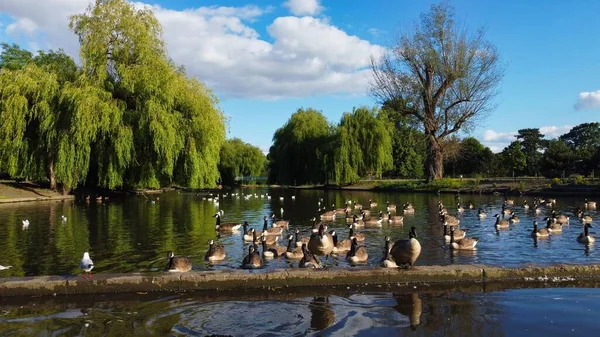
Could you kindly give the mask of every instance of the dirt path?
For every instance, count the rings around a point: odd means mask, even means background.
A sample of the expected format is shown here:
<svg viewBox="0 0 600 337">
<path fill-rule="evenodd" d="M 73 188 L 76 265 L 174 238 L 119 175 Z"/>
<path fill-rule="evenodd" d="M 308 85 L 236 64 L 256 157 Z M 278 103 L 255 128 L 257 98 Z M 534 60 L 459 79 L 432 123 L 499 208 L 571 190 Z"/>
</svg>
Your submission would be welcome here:
<svg viewBox="0 0 600 337">
<path fill-rule="evenodd" d="M 52 200 L 73 198 L 70 196 L 64 196 L 60 193 L 52 191 L 35 183 L 27 182 L 18 182 L 11 180 L 0 180 L 0 203 L 9 202 L 43 200 Z"/>
</svg>

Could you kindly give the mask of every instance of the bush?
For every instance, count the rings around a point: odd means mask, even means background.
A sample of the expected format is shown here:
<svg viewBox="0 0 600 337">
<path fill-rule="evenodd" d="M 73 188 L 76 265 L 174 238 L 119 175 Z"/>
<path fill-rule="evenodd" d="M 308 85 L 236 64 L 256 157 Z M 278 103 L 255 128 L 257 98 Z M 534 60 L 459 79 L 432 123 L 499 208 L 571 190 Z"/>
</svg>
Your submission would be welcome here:
<svg viewBox="0 0 600 337">
<path fill-rule="evenodd" d="M 552 181 L 552 185 L 560 185 L 562 182 L 563 181 L 559 178 L 553 178 Z"/>
</svg>

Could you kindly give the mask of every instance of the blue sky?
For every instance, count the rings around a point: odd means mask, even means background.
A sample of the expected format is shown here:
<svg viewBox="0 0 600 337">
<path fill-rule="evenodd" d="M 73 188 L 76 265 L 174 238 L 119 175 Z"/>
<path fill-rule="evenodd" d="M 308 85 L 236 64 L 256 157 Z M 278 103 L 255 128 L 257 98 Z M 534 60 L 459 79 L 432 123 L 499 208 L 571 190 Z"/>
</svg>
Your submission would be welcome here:
<svg viewBox="0 0 600 337">
<path fill-rule="evenodd" d="M 411 26 L 419 18 L 419 14 L 428 10 L 433 1 L 385 0 L 358 1 L 348 0 L 235 1 L 231 0 L 209 1 L 147 1 L 145 5 L 151 5 L 164 28 L 164 35 L 170 54 L 177 63 L 184 64 L 190 74 L 196 76 L 214 90 L 221 100 L 220 106 L 230 119 L 228 136 L 240 138 L 267 151 L 271 143 L 273 132 L 285 123 L 291 114 L 301 107 L 312 107 L 323 111 L 330 121 L 337 122 L 342 113 L 360 105 L 375 105 L 366 94 L 369 71 L 365 69 L 370 55 L 379 53 L 392 42 L 396 33 Z M 519 128 L 537 127 L 550 136 L 560 135 L 579 123 L 598 120 L 600 112 L 600 28 L 600 1 L 479 1 L 455 0 L 450 3 L 456 8 L 457 19 L 474 29 L 483 26 L 487 27 L 487 38 L 496 45 L 507 68 L 498 99 L 498 108 L 479 124 L 471 134 L 496 151 L 505 146 Z M 7 0 L 0 3 L 0 40 L 18 43 L 33 50 L 62 47 L 73 56 L 77 56 L 77 40 L 67 29 L 68 15 L 83 12 L 89 0 Z"/>
</svg>

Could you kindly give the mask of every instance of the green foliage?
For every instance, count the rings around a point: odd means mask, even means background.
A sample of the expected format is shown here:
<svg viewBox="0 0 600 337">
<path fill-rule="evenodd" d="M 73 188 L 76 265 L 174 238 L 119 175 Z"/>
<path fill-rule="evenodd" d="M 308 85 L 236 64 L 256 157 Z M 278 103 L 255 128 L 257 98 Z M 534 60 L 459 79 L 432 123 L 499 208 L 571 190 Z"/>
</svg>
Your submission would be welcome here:
<svg viewBox="0 0 600 337">
<path fill-rule="evenodd" d="M 574 172 L 576 156 L 572 149 L 563 141 L 559 139 L 555 139 L 548 141 L 548 146 L 546 151 L 545 151 L 540 165 L 542 174 L 546 177 L 564 177 Z"/>
<path fill-rule="evenodd" d="M 220 161 L 218 166 L 222 182 L 225 185 L 231 186 L 235 184 L 235 177 L 240 176 L 259 176 L 263 174 L 266 158 L 259 148 L 244 142 L 238 138 L 226 140 L 223 144 L 220 153 Z"/>
<path fill-rule="evenodd" d="M 500 155 L 498 164 L 503 166 L 507 171 L 508 175 L 518 175 L 522 173 L 525 169 L 527 164 L 525 155 L 521 149 L 521 143 L 517 141 L 513 141 L 509 146 L 504 149 Z"/>
<path fill-rule="evenodd" d="M 12 45 L 4 42 L 0 44 L 0 48 L 3 50 L 0 54 L 0 69 L 15 70 L 21 69 L 31 62 L 33 58 L 33 54 L 29 51 L 22 49 L 17 45 L 13 43 Z"/>
<path fill-rule="evenodd" d="M 552 181 L 552 185 L 558 185 L 562 184 L 562 179 L 558 178 L 553 178 Z"/>
<path fill-rule="evenodd" d="M 574 127 L 566 134 L 562 135 L 559 139 L 565 142 L 575 152 L 577 159 L 582 160 L 582 168 L 587 172 L 597 169 L 599 161 L 596 155 L 597 150 L 600 149 L 600 123 L 596 122 L 590 123 L 583 123 Z"/>
<path fill-rule="evenodd" d="M 544 136 L 539 129 L 534 128 L 520 129 L 516 137 L 521 143 L 521 148 L 526 160 L 526 165 L 524 169 L 525 175 L 534 176 L 538 174 L 540 169 L 540 164 L 542 157 L 542 151 L 546 146 L 547 141 L 543 140 Z"/>
<path fill-rule="evenodd" d="M 420 131 L 414 127 L 410 120 L 404 117 L 394 110 L 384 104 L 380 113 L 385 115 L 392 125 L 388 126 L 392 129 L 392 148 L 393 168 L 386 174 L 404 178 L 421 178 L 424 174 L 425 163 L 427 148 L 426 149 L 425 135 Z"/>
</svg>

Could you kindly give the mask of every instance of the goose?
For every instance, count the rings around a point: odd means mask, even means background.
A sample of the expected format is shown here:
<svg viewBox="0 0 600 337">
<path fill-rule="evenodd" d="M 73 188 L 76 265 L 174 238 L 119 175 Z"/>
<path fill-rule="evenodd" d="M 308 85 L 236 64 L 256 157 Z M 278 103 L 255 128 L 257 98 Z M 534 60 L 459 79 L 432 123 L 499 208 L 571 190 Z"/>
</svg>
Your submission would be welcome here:
<svg viewBox="0 0 600 337">
<path fill-rule="evenodd" d="M 547 227 L 548 229 L 552 234 L 557 233 L 561 233 L 562 231 L 562 224 L 557 223 L 555 218 L 549 217 L 547 219 L 546 217 L 547 223 Z"/>
<path fill-rule="evenodd" d="M 252 242 L 254 239 L 253 232 L 252 234 L 253 229 L 252 229 L 249 231 L 248 229 L 249 225 L 247 221 L 244 221 L 243 226 L 243 241 L 248 242 Z"/>
<path fill-rule="evenodd" d="M 67 217 L 65 215 L 61 215 L 61 221 L 64 223 L 68 222 L 67 221 Z"/>
<path fill-rule="evenodd" d="M 509 221 L 505 220 L 501 220 L 499 214 L 496 214 L 495 217 L 496 217 L 496 221 L 494 225 L 496 229 L 496 230 L 501 229 L 505 229 L 509 228 Z"/>
<path fill-rule="evenodd" d="M 9 269 L 13 267 L 14 266 L 6 266 L 0 265 L 0 271 Z"/>
<path fill-rule="evenodd" d="M 510 209 L 505 206 L 505 204 L 503 204 L 502 207 L 502 215 L 509 215 L 513 212 Z"/>
<path fill-rule="evenodd" d="M 415 212 L 415 210 L 411 203 L 405 203 L 403 206 L 403 212 L 406 214 L 414 214 Z"/>
<path fill-rule="evenodd" d="M 225 233 L 233 233 L 239 231 L 240 227 L 242 227 L 242 223 L 221 223 L 221 219 L 222 213 L 218 212 L 212 217 L 216 217 L 216 222 L 215 229 L 220 232 Z"/>
<path fill-rule="evenodd" d="M 346 258 L 350 263 L 357 263 L 366 262 L 368 259 L 368 254 L 365 246 L 359 246 L 357 241 L 356 238 L 352 238 L 352 243 L 350 251 L 347 253 Z"/>
<path fill-rule="evenodd" d="M 487 217 L 487 213 L 483 209 L 479 208 L 477 216 L 478 216 L 478 218 L 482 219 Z"/>
<path fill-rule="evenodd" d="M 534 213 L 537 215 L 541 214 L 541 210 L 540 210 L 538 205 L 536 203 L 534 206 Z"/>
<path fill-rule="evenodd" d="M 226 252 L 223 246 L 219 244 L 215 244 L 214 240 L 211 239 L 209 242 L 209 248 L 204 257 L 205 261 L 221 261 L 225 259 L 226 257 Z"/>
<path fill-rule="evenodd" d="M 263 235 L 261 239 L 262 243 L 263 253 L 262 252 L 263 257 L 268 258 L 275 258 L 283 256 L 287 251 L 287 247 L 281 246 L 275 246 L 268 248 L 267 245 L 266 236 Z"/>
<path fill-rule="evenodd" d="M 506 199 L 505 197 L 504 204 L 511 206 L 514 205 L 514 200 L 510 199 Z"/>
<path fill-rule="evenodd" d="M 354 204 L 354 209 L 357 210 L 362 210 L 363 207 L 362 204 L 357 203 L 356 201 Z"/>
<path fill-rule="evenodd" d="M 263 232 L 258 232 L 254 229 L 251 229 L 252 234 L 253 238 L 252 242 L 255 244 L 261 243 L 262 239 L 262 237 L 266 237 L 266 242 L 268 246 L 274 245 L 278 242 L 279 238 L 279 236 L 268 235 Z"/>
<path fill-rule="evenodd" d="M 454 226 L 453 228 L 452 226 L 450 231 L 448 230 L 449 226 L 448 225 L 444 225 L 444 238 L 446 242 L 451 241 L 451 236 L 454 235 L 455 240 L 460 240 L 466 237 L 466 232 L 467 231 L 458 229 L 454 230 Z"/>
<path fill-rule="evenodd" d="M 394 260 L 399 266 L 406 265 L 412 267 L 419 256 L 421 251 L 421 246 L 417 238 L 416 228 L 412 226 L 409 231 L 409 239 L 401 239 L 396 241 L 391 248 L 390 252 Z"/>
<path fill-rule="evenodd" d="M 299 238 L 299 232 L 300 232 L 297 228 L 295 231 L 295 243 L 297 247 L 301 247 L 303 243 L 304 244 L 308 244 L 310 237 L 307 237 Z"/>
<path fill-rule="evenodd" d="M 511 212 L 511 217 L 509 218 L 509 222 L 515 224 L 520 222 L 520 220 L 518 216 L 513 212 Z"/>
<path fill-rule="evenodd" d="M 336 215 L 342 215 L 346 213 L 347 209 L 345 208 L 335 208 L 335 203 L 333 206 L 332 204 L 332 209 L 334 210 Z"/>
<path fill-rule="evenodd" d="M 358 240 L 357 241 L 361 242 L 365 241 L 366 236 L 362 233 L 354 233 L 354 228 L 351 226 L 349 226 L 349 233 L 348 238 L 354 237 Z"/>
<path fill-rule="evenodd" d="M 531 208 L 530 207 L 527 202 L 527 201 L 526 199 L 523 203 L 523 206 L 522 207 L 527 210 L 527 209 Z"/>
<path fill-rule="evenodd" d="M 388 215 L 389 219 L 388 221 L 392 224 L 402 224 L 403 222 L 403 216 L 399 215 L 396 215 L 392 216 L 388 211 Z"/>
<path fill-rule="evenodd" d="M 169 251 L 167 256 L 168 262 L 165 269 L 169 272 L 189 272 L 192 268 L 192 264 L 190 258 L 182 256 L 175 256 L 173 251 Z"/>
<path fill-rule="evenodd" d="M 394 204 L 390 204 L 389 200 L 388 202 L 387 200 L 386 207 L 387 211 L 390 212 L 395 212 L 396 210 L 396 205 Z"/>
<path fill-rule="evenodd" d="M 458 219 L 454 216 L 446 214 L 447 215 L 442 216 L 442 224 L 444 225 L 453 226 L 457 226 L 460 224 L 460 220 Z"/>
<path fill-rule="evenodd" d="M 460 203 L 457 203 L 457 212 L 459 213 L 463 213 L 464 211 L 464 209 Z"/>
<path fill-rule="evenodd" d="M 331 234 L 333 239 L 334 247 L 332 252 L 337 254 L 338 253 L 344 253 L 348 252 L 351 248 L 352 243 L 351 239 L 347 239 L 340 241 L 338 240 L 338 236 L 336 232 L 331 230 L 330 234 Z"/>
<path fill-rule="evenodd" d="M 369 204 L 370 208 L 374 208 L 378 206 L 379 205 L 375 202 L 373 202 L 370 198 L 369 200 Z"/>
<path fill-rule="evenodd" d="M 444 215 L 448 214 L 448 210 L 444 207 L 441 201 L 438 201 L 438 207 L 439 213 L 440 215 Z"/>
<path fill-rule="evenodd" d="M 350 218 L 349 213 L 349 211 L 347 211 L 345 212 L 346 218 L 346 223 L 353 223 L 355 222 L 357 218 L 356 215 L 352 215 Z"/>
<path fill-rule="evenodd" d="M 288 244 L 287 249 L 285 253 L 285 257 L 288 259 L 300 259 L 304 256 L 303 255 L 301 247 L 296 247 L 293 235 L 289 235 L 288 238 Z"/>
<path fill-rule="evenodd" d="M 80 268 L 84 273 L 84 278 L 89 278 L 93 277 L 91 272 L 94 266 L 93 262 L 90 257 L 88 252 L 84 252 L 82 259 L 80 262 Z"/>
<path fill-rule="evenodd" d="M 383 219 L 380 217 L 374 218 L 376 217 L 372 217 L 364 221 L 365 225 L 376 226 L 381 226 Z"/>
<path fill-rule="evenodd" d="M 319 228 L 321 224 L 324 226 L 325 231 L 327 231 L 327 225 L 323 223 L 318 222 L 313 216 L 312 221 L 313 219 L 312 233 L 317 233 Z"/>
<path fill-rule="evenodd" d="M 283 227 L 274 227 L 268 228 L 268 221 L 267 216 L 264 216 L 263 221 L 263 230 L 261 234 L 264 234 L 268 236 L 279 236 L 281 235 L 283 231 Z"/>
<path fill-rule="evenodd" d="M 272 219 L 272 227 L 277 228 L 282 228 L 289 229 L 289 221 L 285 220 L 276 220 L 275 214 L 273 213 L 271 217 Z"/>
<path fill-rule="evenodd" d="M 364 220 L 366 216 L 370 216 L 371 212 L 371 211 L 367 209 L 363 209 L 362 211 L 361 209 L 361 215 L 363 220 Z"/>
<path fill-rule="evenodd" d="M 387 237 L 386 235 L 385 240 L 384 256 L 382 259 L 380 263 L 381 268 L 382 267 L 389 268 L 396 268 L 398 267 L 392 256 L 390 252 L 391 248 L 391 239 L 388 235 Z"/>
<path fill-rule="evenodd" d="M 580 211 L 578 215 L 579 218 L 581 222 L 585 223 L 589 223 L 593 221 L 593 218 L 589 215 L 584 215 L 584 212 L 582 211 Z"/>
<path fill-rule="evenodd" d="M 472 202 L 470 200 L 468 203 L 468 208 L 470 209 L 474 209 L 474 206 Z"/>
<path fill-rule="evenodd" d="M 449 247 L 452 249 L 457 250 L 474 250 L 478 242 L 479 241 L 475 238 L 468 238 L 464 237 L 461 239 L 456 239 L 455 236 L 455 228 L 451 228 L 450 233 L 450 243 Z"/>
<path fill-rule="evenodd" d="M 335 211 L 328 211 L 320 215 L 320 219 L 322 220 L 326 220 L 330 221 L 335 219 Z"/>
<path fill-rule="evenodd" d="M 321 224 L 317 233 L 313 233 L 310 238 L 308 244 L 308 249 L 312 253 L 316 255 L 323 256 L 328 256 L 332 253 L 334 245 L 332 235 L 326 232 L 325 231 L 324 226 L 325 225 Z"/>
<path fill-rule="evenodd" d="M 592 228 L 591 224 L 585 222 L 583 232 L 582 234 L 581 232 L 577 238 L 577 242 L 587 244 L 595 242 L 595 238 L 589 234 L 588 228 Z"/>
<path fill-rule="evenodd" d="M 379 218 L 383 220 L 384 221 L 388 221 L 389 219 L 389 213 L 384 213 L 381 211 L 379 211 Z"/>
<path fill-rule="evenodd" d="M 245 256 L 242 262 L 242 268 L 245 269 L 257 269 L 262 268 L 263 264 L 263 262 L 260 255 L 253 245 L 250 245 L 248 255 Z"/>
<path fill-rule="evenodd" d="M 587 197 L 585 200 L 584 206 L 585 204 L 585 208 L 595 209 L 596 207 L 596 202 L 594 201 L 588 201 Z"/>
<path fill-rule="evenodd" d="M 566 216 L 563 214 L 556 215 L 556 213 L 553 209 L 551 216 L 556 219 L 556 222 L 562 224 L 568 224 L 570 219 L 568 216 Z"/>
<path fill-rule="evenodd" d="M 355 215 L 354 217 L 356 217 L 355 219 L 356 220 L 352 222 L 351 227 L 355 229 L 362 228 L 365 226 L 364 222 Z"/>
<path fill-rule="evenodd" d="M 302 250 L 303 255 L 299 263 L 299 267 L 302 268 L 309 268 L 318 269 L 322 268 L 322 267 L 317 257 L 313 253 L 309 251 L 306 244 L 303 244 L 301 248 Z"/>
<path fill-rule="evenodd" d="M 28 229 L 30 222 L 29 224 L 29 220 L 25 219 L 27 220 L 22 220 L 22 229 L 24 230 Z"/>
<path fill-rule="evenodd" d="M 549 237 L 550 235 L 550 231 L 546 228 L 538 229 L 537 221 L 533 221 L 533 229 L 531 233 L 531 236 L 535 238 L 538 237 Z"/>
</svg>

